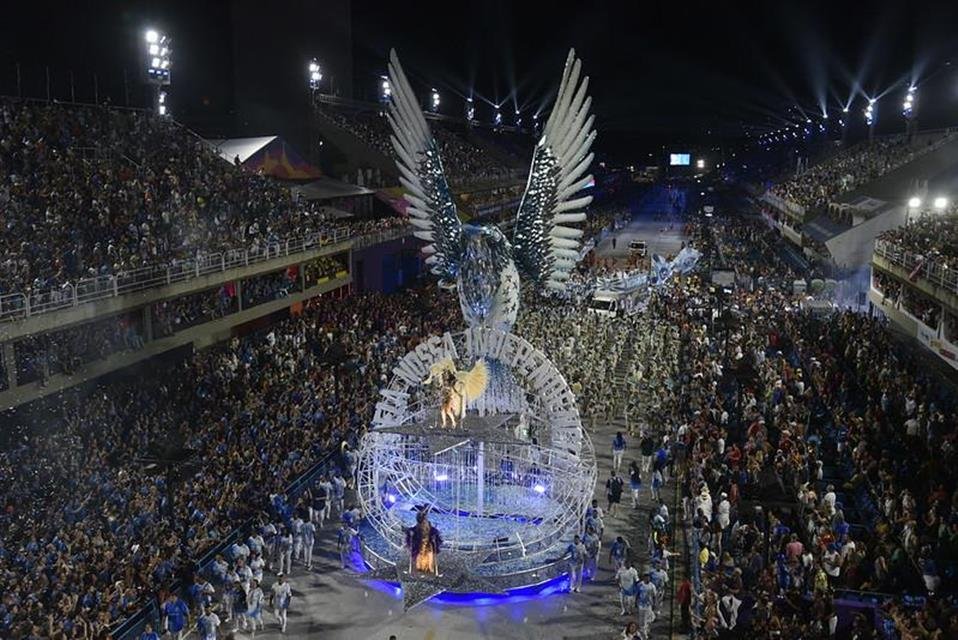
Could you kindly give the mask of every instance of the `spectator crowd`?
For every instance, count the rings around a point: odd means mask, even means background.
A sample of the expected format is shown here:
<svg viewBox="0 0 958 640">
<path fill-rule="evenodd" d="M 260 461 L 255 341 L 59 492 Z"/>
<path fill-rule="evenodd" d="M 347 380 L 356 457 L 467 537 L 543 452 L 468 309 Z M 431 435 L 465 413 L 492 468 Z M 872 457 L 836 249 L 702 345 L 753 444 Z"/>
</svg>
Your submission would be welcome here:
<svg viewBox="0 0 958 640">
<path fill-rule="evenodd" d="M 173 265 L 201 254 L 248 249 L 255 252 L 294 236 L 304 236 L 352 223 L 348 220 L 330 219 L 323 208 L 295 197 L 271 178 L 251 173 L 224 161 L 201 140 L 171 120 L 140 111 L 42 103 L 6 99 L 0 102 L 0 294 L 49 292 L 59 296 L 67 284 L 91 277 L 120 274 L 145 266 Z M 357 220 L 356 229 L 366 231 L 382 228 L 386 222 Z"/>
<path fill-rule="evenodd" d="M 459 321 L 452 299 L 431 289 L 412 295 L 365 295 L 352 298 L 347 306 L 329 298 L 314 304 L 303 315 L 156 371 L 65 400 L 20 434 L 0 456 L 2 499 L 0 558 L 0 634 L 4 637 L 99 638 L 172 580 L 176 575 L 245 520 L 274 511 L 273 495 L 281 495 L 288 483 L 346 439 L 354 444 L 371 417 L 373 402 L 395 359 L 416 344 L 421 336 L 442 331 Z M 164 477 L 152 475 L 140 459 L 151 448 L 184 446 L 196 452 L 200 467 L 189 481 L 167 488 Z M 344 356 L 330 363 L 330 349 Z"/>
<path fill-rule="evenodd" d="M 884 241 L 898 249 L 906 252 L 914 258 L 916 263 L 934 265 L 949 270 L 958 270 L 958 211 L 947 211 L 939 214 L 931 214 L 920 217 L 904 225 L 883 232 L 878 236 L 878 240 Z"/>
<path fill-rule="evenodd" d="M 464 123 L 452 123 L 432 118 L 429 125 L 438 147 L 446 177 L 452 186 L 459 187 L 514 179 L 520 159 L 511 156 L 509 147 L 501 147 L 498 154 L 490 152 L 487 147 L 478 143 L 466 132 Z M 390 159 L 397 157 L 390 141 L 391 132 L 386 117 L 379 112 L 348 112 L 325 105 L 317 104 L 317 114 L 357 138 L 364 144 Z M 533 141 L 530 137 L 527 142 L 530 149 Z"/>
<path fill-rule="evenodd" d="M 598 570 L 598 551 L 606 541 L 622 612 L 631 617 L 621 638 L 648 640 L 651 622 L 664 610 L 667 585 L 676 583 L 676 555 L 685 546 L 688 578 L 675 592 L 682 621 L 695 637 L 837 638 L 841 592 L 849 589 L 915 597 L 885 597 L 878 616 L 902 638 L 958 638 L 958 614 L 953 601 L 958 562 L 958 428 L 953 388 L 896 341 L 880 320 L 844 311 L 821 317 L 805 314 L 788 284 L 797 275 L 758 216 L 731 215 L 685 227 L 692 243 L 705 254 L 699 265 L 721 264 L 749 277 L 750 285 L 725 292 L 697 273 L 654 293 L 639 315 L 613 318 L 584 314 L 581 308 L 546 297 L 525 300 L 516 331 L 550 354 L 570 382 L 591 425 L 621 419 L 642 443 L 607 481 L 609 513 L 595 505 L 584 515 L 582 537 L 569 543 L 573 586 Z M 299 315 L 141 376 L 109 383 L 91 393 L 77 393 L 11 426 L 1 458 L 0 635 L 13 638 L 101 638 L 243 523 L 256 523 L 251 539 L 215 563 L 217 585 L 243 582 L 242 594 L 229 588 L 230 599 L 256 596 L 255 573 L 266 565 L 262 546 L 294 536 L 275 523 L 310 520 L 326 501 L 341 501 L 343 477 L 321 482 L 302 503 L 284 493 L 289 483 L 331 452 L 352 452 L 395 361 L 425 337 L 460 325 L 454 298 L 433 286 L 393 295 L 370 294 L 313 301 Z M 629 551 L 626 541 L 602 539 L 606 521 L 616 516 L 627 480 L 630 491 L 651 491 L 646 549 Z M 144 465 L 143 452 L 158 448 L 195 450 L 198 468 L 172 487 Z M 230 293 L 221 291 L 154 310 L 172 328 L 220 313 Z M 296 283 L 300 274 L 284 272 L 242 283 L 251 304 L 274 299 Z M 844 628 L 847 637 L 878 638 L 873 621 L 857 615 Z M 679 513 L 672 513 L 663 493 L 671 481 L 681 497 Z M 163 608 L 175 623 L 187 614 L 172 596 Z M 201 576 L 190 609 L 203 609 L 205 588 Z M 103 340 L 129 346 L 130 336 L 108 334 Z M 631 565 L 638 553 L 649 562 L 640 575 Z M 269 563 L 290 564 L 271 550 Z M 317 275 L 336 265 L 316 263 Z"/>
<path fill-rule="evenodd" d="M 869 182 L 907 163 L 932 148 L 934 141 L 930 140 L 920 145 L 913 145 L 903 136 L 881 137 L 870 143 L 862 143 L 834 154 L 807 169 L 772 187 L 770 192 L 786 200 L 804 207 L 806 211 L 824 210 L 834 198 Z"/>
</svg>

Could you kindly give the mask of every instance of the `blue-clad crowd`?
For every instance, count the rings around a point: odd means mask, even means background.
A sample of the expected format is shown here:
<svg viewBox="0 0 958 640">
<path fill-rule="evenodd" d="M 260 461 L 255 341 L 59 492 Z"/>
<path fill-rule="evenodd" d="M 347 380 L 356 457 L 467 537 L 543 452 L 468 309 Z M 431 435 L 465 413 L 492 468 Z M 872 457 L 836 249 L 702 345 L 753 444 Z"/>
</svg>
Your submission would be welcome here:
<svg viewBox="0 0 958 640">
<path fill-rule="evenodd" d="M 358 437 L 368 422 L 379 386 L 385 382 L 394 360 L 427 335 L 458 322 L 451 300 L 430 289 L 411 294 L 354 296 L 347 302 L 321 298 L 297 317 L 159 369 L 155 373 L 108 384 L 91 392 L 65 397 L 49 411 L 19 429 L 18 440 L 0 455 L 0 530 L 0 637 L 99 638 L 158 592 L 241 523 L 260 515 L 275 522 L 284 487 L 323 455 Z M 196 450 L 199 467 L 175 486 L 170 506 L 164 475 L 153 475 L 139 457 L 156 444 Z"/>
</svg>

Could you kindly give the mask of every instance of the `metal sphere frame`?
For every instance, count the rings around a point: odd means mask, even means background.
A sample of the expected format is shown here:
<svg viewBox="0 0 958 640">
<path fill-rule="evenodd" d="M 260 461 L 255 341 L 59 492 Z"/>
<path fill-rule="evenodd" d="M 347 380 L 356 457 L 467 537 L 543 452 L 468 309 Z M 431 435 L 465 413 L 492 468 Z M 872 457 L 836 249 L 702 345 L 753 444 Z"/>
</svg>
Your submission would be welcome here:
<svg viewBox="0 0 958 640">
<path fill-rule="evenodd" d="M 363 439 L 359 455 L 357 493 L 366 521 L 379 540 L 365 547 L 377 565 L 398 563 L 404 547 L 404 528 L 412 525 L 415 505 L 429 504 L 447 550 L 465 553 L 481 552 L 483 559 L 474 570 L 492 583 L 509 588 L 538 583 L 561 570 L 557 561 L 574 534 L 581 532 L 582 518 L 592 499 L 596 478 L 595 451 L 581 423 L 576 399 L 563 376 L 545 354 L 517 335 L 483 327 L 472 327 L 460 332 L 429 337 L 400 360 L 376 407 L 372 428 Z M 432 365 L 448 357 L 465 369 L 481 358 L 491 365 L 494 381 L 483 396 L 469 406 L 462 426 L 449 431 L 435 426 L 436 391 L 422 385 Z"/>
</svg>

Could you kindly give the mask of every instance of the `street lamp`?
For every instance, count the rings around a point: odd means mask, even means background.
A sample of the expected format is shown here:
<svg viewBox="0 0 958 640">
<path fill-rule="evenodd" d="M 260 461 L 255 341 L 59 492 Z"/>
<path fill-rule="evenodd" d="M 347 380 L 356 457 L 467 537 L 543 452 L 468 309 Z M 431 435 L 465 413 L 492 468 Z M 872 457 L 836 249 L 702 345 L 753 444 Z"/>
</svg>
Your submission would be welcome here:
<svg viewBox="0 0 958 640">
<path fill-rule="evenodd" d="M 316 58 L 312 58 L 308 64 L 307 70 L 308 72 L 308 84 L 311 91 L 315 91 L 318 89 L 323 76 L 321 72 L 320 66 Z"/>
<path fill-rule="evenodd" d="M 434 87 L 431 92 L 431 100 L 430 107 L 432 112 L 438 112 L 440 104 L 440 96 L 437 90 Z"/>
</svg>

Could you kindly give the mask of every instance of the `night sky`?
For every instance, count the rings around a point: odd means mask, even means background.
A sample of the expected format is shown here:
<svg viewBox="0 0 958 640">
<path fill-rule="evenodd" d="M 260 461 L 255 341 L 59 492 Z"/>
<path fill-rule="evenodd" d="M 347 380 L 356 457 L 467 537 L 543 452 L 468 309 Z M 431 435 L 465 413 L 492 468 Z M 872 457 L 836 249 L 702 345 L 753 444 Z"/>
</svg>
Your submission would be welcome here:
<svg viewBox="0 0 958 640">
<path fill-rule="evenodd" d="M 389 47 L 395 47 L 421 91 L 436 85 L 443 97 L 443 111 L 462 114 L 462 95 L 475 93 L 479 119 L 491 120 L 493 102 L 500 103 L 507 122 L 517 105 L 528 119 L 554 93 L 567 49 L 573 45 L 584 59 L 598 116 L 599 148 L 611 151 L 670 143 L 698 143 L 781 125 L 786 108 L 797 106 L 806 112 L 836 111 L 853 97 L 851 118 L 857 120 L 867 95 L 885 94 L 879 105 L 879 124 L 891 127 L 909 81 L 918 80 L 922 126 L 954 125 L 958 111 L 958 70 L 947 63 L 958 51 L 958 2 L 765 2 L 757 3 L 673 2 L 646 3 L 600 2 L 559 4 L 534 2 L 382 2 L 352 0 L 353 88 L 355 97 L 371 99 Z M 56 94 L 69 91 L 68 70 L 74 70 L 74 92 L 90 92 L 92 72 L 97 71 L 100 90 L 122 95 L 122 67 L 128 66 L 127 92 L 142 100 L 134 56 L 145 23 L 160 24 L 173 33 L 176 43 L 174 102 L 176 115 L 202 129 L 227 129 L 234 78 L 230 70 L 230 2 L 119 2 L 64 3 L 34 2 L 11 9 L 0 30 L 0 91 L 10 93 L 14 61 L 20 61 L 33 95 L 45 92 L 44 65 L 52 66 Z M 284 38 L 282 33 L 263 33 L 262 38 Z"/>
</svg>

